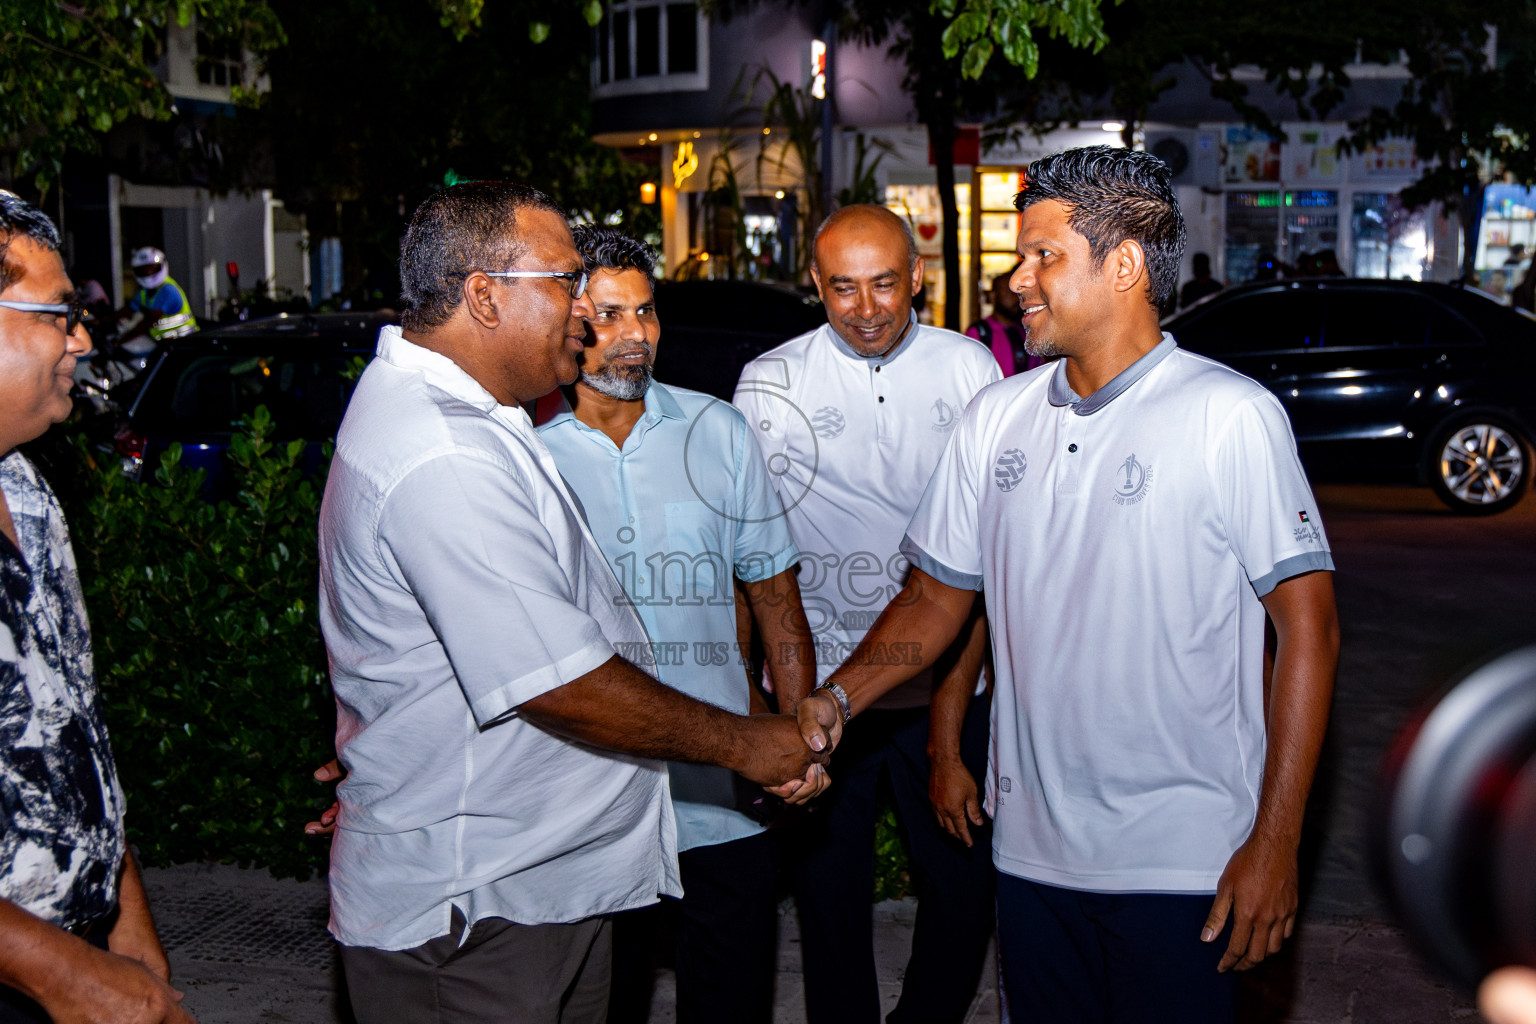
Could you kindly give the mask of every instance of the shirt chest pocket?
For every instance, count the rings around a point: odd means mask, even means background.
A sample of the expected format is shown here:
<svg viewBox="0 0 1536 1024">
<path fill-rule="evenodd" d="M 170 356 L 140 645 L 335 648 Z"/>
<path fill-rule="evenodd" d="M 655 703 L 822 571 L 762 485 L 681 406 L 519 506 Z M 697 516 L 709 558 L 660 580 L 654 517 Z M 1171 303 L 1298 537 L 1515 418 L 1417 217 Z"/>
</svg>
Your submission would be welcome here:
<svg viewBox="0 0 1536 1024">
<path fill-rule="evenodd" d="M 731 599 L 733 591 L 733 541 L 736 523 L 728 514 L 728 500 L 721 498 L 668 502 L 663 506 L 667 550 L 651 555 L 647 560 L 659 591 L 668 597 L 693 602 L 707 600 L 716 603 Z"/>
</svg>

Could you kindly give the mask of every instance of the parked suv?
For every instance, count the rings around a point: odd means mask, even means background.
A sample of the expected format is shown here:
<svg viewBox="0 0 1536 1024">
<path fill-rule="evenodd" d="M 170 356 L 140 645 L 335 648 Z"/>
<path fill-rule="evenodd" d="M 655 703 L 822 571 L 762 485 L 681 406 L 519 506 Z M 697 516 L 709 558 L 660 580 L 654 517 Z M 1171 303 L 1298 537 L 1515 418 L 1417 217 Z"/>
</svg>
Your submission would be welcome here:
<svg viewBox="0 0 1536 1024">
<path fill-rule="evenodd" d="M 1536 317 L 1502 305 L 1481 292 L 1448 285 L 1363 279 L 1305 279 L 1245 285 L 1226 290 L 1165 321 L 1164 328 L 1186 349 L 1212 357 L 1257 380 L 1279 397 L 1289 414 L 1301 454 L 1315 476 L 1354 480 L 1414 480 L 1429 484 L 1446 504 L 1461 514 L 1491 514 L 1519 502 L 1532 474 L 1532 441 L 1536 436 Z"/>
</svg>

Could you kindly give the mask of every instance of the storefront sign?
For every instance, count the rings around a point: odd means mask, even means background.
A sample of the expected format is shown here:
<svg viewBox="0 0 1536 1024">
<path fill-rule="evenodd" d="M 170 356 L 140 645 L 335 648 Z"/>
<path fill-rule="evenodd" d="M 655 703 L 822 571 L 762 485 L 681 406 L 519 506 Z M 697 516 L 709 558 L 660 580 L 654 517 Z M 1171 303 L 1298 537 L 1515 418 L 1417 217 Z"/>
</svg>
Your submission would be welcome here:
<svg viewBox="0 0 1536 1024">
<path fill-rule="evenodd" d="M 1279 140 L 1249 126 L 1228 126 L 1226 130 L 1225 174 L 1224 178 L 1227 183 L 1278 182 L 1280 178 L 1281 148 Z"/>
</svg>

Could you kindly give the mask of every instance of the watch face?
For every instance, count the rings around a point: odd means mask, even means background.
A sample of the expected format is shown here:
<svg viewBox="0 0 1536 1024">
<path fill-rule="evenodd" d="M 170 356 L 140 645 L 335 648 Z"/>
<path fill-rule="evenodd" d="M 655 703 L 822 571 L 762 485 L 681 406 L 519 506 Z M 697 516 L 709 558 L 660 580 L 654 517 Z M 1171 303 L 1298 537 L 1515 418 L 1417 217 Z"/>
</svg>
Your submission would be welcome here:
<svg viewBox="0 0 1536 1024">
<path fill-rule="evenodd" d="M 1499 657 L 1464 677 L 1412 721 L 1389 755 L 1376 831 L 1376 857 L 1388 894 L 1417 942 L 1444 971 L 1470 989 L 1492 968 L 1519 961 L 1536 965 L 1536 817 L 1536 645 Z"/>
</svg>

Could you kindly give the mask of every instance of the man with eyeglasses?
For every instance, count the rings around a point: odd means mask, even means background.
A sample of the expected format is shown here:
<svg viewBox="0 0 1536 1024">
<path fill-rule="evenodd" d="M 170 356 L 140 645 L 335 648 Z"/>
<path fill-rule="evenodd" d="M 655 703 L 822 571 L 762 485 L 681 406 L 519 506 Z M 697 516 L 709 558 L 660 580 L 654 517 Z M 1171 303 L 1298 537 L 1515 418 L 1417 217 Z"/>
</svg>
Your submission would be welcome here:
<svg viewBox="0 0 1536 1024">
<path fill-rule="evenodd" d="M 680 895 L 674 818 L 662 759 L 724 765 L 798 803 L 824 788 L 825 730 L 813 723 L 804 737 L 790 716 L 739 716 L 693 699 L 656 681 L 650 640 L 523 405 L 576 378 L 588 319 L 595 314 L 579 257 L 559 206 L 533 188 L 488 180 L 436 192 L 416 212 L 401 244 L 402 325 L 382 331 L 377 356 L 361 377 L 338 436 L 320 518 L 321 617 L 338 705 L 337 752 L 344 768 L 331 864 L 332 933 L 339 939 L 353 1011 L 360 1024 L 503 1021 L 598 1024 L 607 1016 L 612 913 Z"/>
<path fill-rule="evenodd" d="M 91 348 L 74 289 L 64 271 L 56 228 L 39 210 L 9 192 L 0 191 L 0 520 L 0 800 L 7 813 L 0 831 L 0 1023 L 90 1019 L 130 1022 L 189 1022 L 169 981 L 169 966 L 155 931 L 138 870 L 123 834 L 124 805 L 97 697 L 88 624 L 65 521 L 52 491 L 18 448 L 70 414 L 73 367 Z"/>
</svg>

